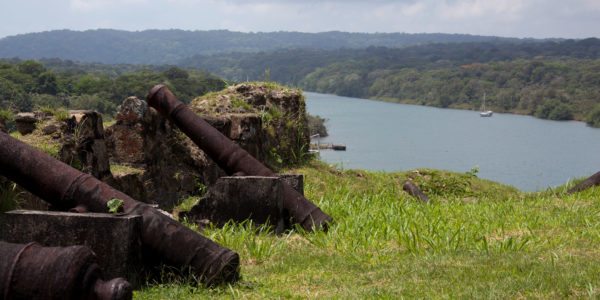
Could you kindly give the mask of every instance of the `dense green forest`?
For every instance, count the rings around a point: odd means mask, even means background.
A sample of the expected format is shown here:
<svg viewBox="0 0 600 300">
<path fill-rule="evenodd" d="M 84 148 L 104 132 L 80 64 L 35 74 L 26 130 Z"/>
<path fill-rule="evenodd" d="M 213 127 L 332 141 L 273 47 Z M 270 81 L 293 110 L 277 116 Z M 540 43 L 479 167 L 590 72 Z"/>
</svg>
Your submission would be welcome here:
<svg viewBox="0 0 600 300">
<path fill-rule="evenodd" d="M 537 40 L 523 40 L 512 38 L 458 34 L 359 33 L 337 32 L 309 33 L 293 32 L 268 32 L 246 33 L 223 30 L 201 31 L 167 30 L 149 30 L 134 32 L 107 29 L 82 31 L 60 30 L 11 36 L 0 39 L 0 57 L 7 58 L 19 57 L 23 59 L 61 58 L 86 62 L 96 62 L 110 64 L 120 63 L 137 64 L 174 64 L 183 59 L 196 55 L 235 52 L 256 52 L 287 48 L 323 49 L 364 48 L 371 46 L 380 46 L 393 48 L 432 43 L 493 42 L 497 43 L 508 42 L 533 42 Z"/>
<path fill-rule="evenodd" d="M 479 109 L 484 93 L 489 107 L 495 111 L 527 114 L 554 120 L 587 120 L 591 126 L 600 126 L 600 40 L 595 38 L 579 40 L 526 40 L 464 35 L 429 34 L 367 34 L 332 32 L 314 34 L 290 32 L 260 33 L 244 33 L 225 31 L 152 30 L 139 32 L 96 30 L 81 32 L 64 30 L 14 36 L 0 40 L 0 56 L 12 54 L 24 57 L 58 57 L 37 62 L 6 59 L 0 66 L 0 101 L 19 110 L 29 110 L 35 107 L 63 105 L 73 108 L 87 107 L 110 113 L 123 98 L 130 95 L 143 96 L 149 86 L 157 82 L 167 82 L 184 101 L 209 91 L 223 88 L 225 82 L 204 72 L 210 72 L 231 81 L 270 80 L 316 92 L 452 108 Z M 71 60 L 107 62 L 150 63 L 175 62 L 177 66 L 86 63 L 77 63 Z"/>
<path fill-rule="evenodd" d="M 468 109 L 478 109 L 485 92 L 489 107 L 496 111 L 534 115 L 541 118 L 560 120 L 576 119 L 581 120 L 588 118 L 591 125 L 598 126 L 600 118 L 590 112 L 600 105 L 600 39 L 586 39 L 557 42 L 552 41 L 528 44 L 465 43 L 455 44 L 433 44 L 396 49 L 377 47 L 362 49 L 317 50 L 296 49 L 248 54 L 240 53 L 224 55 L 198 56 L 185 60 L 181 64 L 207 70 L 228 79 L 237 81 L 268 79 L 300 87 L 306 90 L 348 96 L 380 99 L 389 101 Z"/>
<path fill-rule="evenodd" d="M 129 96 L 145 97 L 150 87 L 158 83 L 165 83 L 184 101 L 189 101 L 198 96 L 208 92 L 220 90 L 225 87 L 225 82 L 221 79 L 201 71 L 187 70 L 177 67 L 158 67 L 130 66 L 126 65 L 114 66 L 87 64 L 80 64 L 68 61 L 51 60 L 44 63 L 30 60 L 22 61 L 15 60 L 9 61 L 0 61 L 0 109 L 15 111 L 30 111 L 34 109 L 52 109 L 63 107 L 74 109 L 94 109 L 102 113 L 111 115 L 122 101 Z"/>
<path fill-rule="evenodd" d="M 333 50 L 311 49 L 282 49 L 268 52 L 250 53 L 224 53 L 212 55 L 197 55 L 180 61 L 178 65 L 193 67 L 213 72 L 226 78 L 232 80 L 242 81 L 248 78 L 255 80 L 263 77 L 265 70 L 269 69 L 271 79 L 284 83 L 297 84 L 308 74 L 312 72 L 317 68 L 340 63 L 353 64 L 364 70 L 387 69 L 416 68 L 421 70 L 446 67 L 474 63 L 484 63 L 494 61 L 507 61 L 516 59 L 577 58 L 593 59 L 600 58 L 600 40 L 593 38 L 582 40 L 551 41 L 532 43 L 494 43 L 488 42 L 443 44 L 439 43 L 407 47 L 401 49 L 382 47 L 369 47 L 362 49 L 337 49 Z"/>
</svg>

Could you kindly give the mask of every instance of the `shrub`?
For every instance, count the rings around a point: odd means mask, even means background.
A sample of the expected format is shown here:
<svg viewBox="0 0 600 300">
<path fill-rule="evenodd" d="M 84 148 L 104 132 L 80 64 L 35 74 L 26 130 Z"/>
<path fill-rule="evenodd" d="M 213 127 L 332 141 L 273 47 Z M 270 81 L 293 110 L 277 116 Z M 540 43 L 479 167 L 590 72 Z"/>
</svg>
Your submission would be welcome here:
<svg viewBox="0 0 600 300">
<path fill-rule="evenodd" d="M 319 134 L 321 136 L 319 137 L 324 137 L 328 136 L 327 127 L 326 129 L 325 123 L 327 120 L 317 115 L 315 116 L 308 114 L 307 113 L 307 118 L 310 134 L 311 135 Z"/>
<path fill-rule="evenodd" d="M 573 114 L 572 110 L 570 106 L 555 99 L 546 100 L 545 102 L 536 109 L 535 116 L 543 119 L 558 120 L 573 120 Z"/>
<path fill-rule="evenodd" d="M 587 124 L 593 127 L 599 127 L 600 129 L 600 104 L 598 105 L 596 105 L 594 109 L 591 110 L 586 119 Z"/>
</svg>

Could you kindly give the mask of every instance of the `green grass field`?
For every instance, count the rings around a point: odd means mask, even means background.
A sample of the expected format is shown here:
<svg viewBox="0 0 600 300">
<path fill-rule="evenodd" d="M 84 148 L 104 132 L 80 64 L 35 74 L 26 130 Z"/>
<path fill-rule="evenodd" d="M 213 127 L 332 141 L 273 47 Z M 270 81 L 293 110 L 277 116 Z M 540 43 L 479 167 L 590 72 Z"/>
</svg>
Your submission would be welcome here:
<svg viewBox="0 0 600 300">
<path fill-rule="evenodd" d="M 209 289 L 184 281 L 149 285 L 134 294 L 136 299 L 263 298 L 394 298 L 491 298 L 495 299 L 518 298 L 571 298 L 596 299 L 600 297 L 600 187 L 570 196 L 564 196 L 565 187 L 538 193 L 522 193 L 512 188 L 476 178 L 476 172 L 461 174 L 430 170 L 402 173 L 384 173 L 360 171 L 342 171 L 314 161 L 310 166 L 292 171 L 305 174 L 306 196 L 335 218 L 335 223 L 328 232 L 310 233 L 295 231 L 279 237 L 245 224 L 207 230 L 204 234 L 221 244 L 238 252 L 242 259 L 242 280 L 237 284 Z M 428 204 L 419 203 L 402 191 L 402 184 L 408 176 L 420 184 L 433 200 Z"/>
</svg>

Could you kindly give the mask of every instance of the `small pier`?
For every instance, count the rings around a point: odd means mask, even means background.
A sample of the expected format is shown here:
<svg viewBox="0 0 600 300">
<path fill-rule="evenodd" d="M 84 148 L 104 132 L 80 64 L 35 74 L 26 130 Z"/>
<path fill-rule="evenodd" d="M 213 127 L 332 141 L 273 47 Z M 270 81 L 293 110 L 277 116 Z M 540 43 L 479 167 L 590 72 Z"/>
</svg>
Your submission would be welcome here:
<svg viewBox="0 0 600 300">
<path fill-rule="evenodd" d="M 316 143 L 311 143 L 310 148 L 312 150 L 327 150 L 342 151 L 346 151 L 346 145 L 340 144 L 317 143 Z"/>
<path fill-rule="evenodd" d="M 320 143 L 320 137 L 319 133 L 314 135 L 310 136 L 311 140 L 309 152 L 313 152 L 317 153 L 321 150 L 347 151 L 346 150 L 346 145 L 342 144 L 322 143 Z"/>
</svg>

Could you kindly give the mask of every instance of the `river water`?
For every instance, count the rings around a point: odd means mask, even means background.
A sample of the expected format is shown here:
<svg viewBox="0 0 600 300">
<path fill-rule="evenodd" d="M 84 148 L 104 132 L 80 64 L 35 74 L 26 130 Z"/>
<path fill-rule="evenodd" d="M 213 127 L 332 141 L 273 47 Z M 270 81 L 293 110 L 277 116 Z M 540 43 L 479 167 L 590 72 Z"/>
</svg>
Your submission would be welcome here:
<svg viewBox="0 0 600 300">
<path fill-rule="evenodd" d="M 525 191 L 534 191 L 563 184 L 573 178 L 586 177 L 600 170 L 600 129 L 589 128 L 582 122 L 563 122 L 542 120 L 527 116 L 495 113 L 492 118 L 481 118 L 479 112 L 390 103 L 315 93 L 305 93 L 308 113 L 326 118 L 329 137 L 321 138 L 320 143 L 346 144 L 347 152 L 323 150 L 320 154 L 322 160 L 345 169 L 364 169 L 376 171 L 403 171 L 419 168 L 431 168 L 465 172 L 478 166 L 480 177 L 511 185 Z"/>
</svg>

